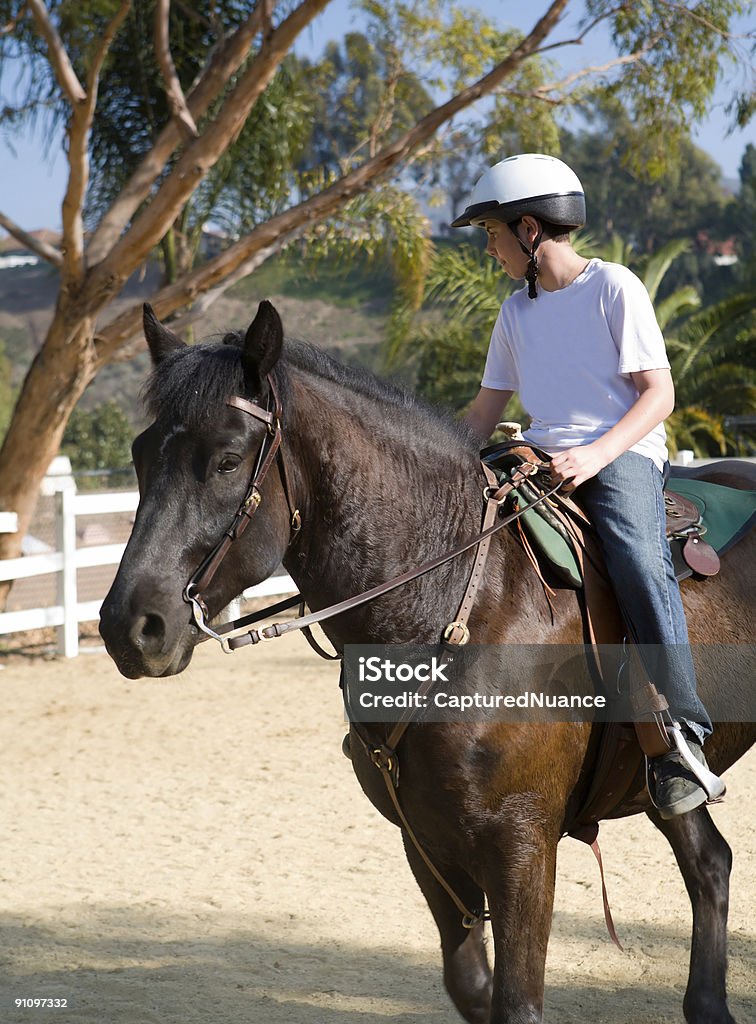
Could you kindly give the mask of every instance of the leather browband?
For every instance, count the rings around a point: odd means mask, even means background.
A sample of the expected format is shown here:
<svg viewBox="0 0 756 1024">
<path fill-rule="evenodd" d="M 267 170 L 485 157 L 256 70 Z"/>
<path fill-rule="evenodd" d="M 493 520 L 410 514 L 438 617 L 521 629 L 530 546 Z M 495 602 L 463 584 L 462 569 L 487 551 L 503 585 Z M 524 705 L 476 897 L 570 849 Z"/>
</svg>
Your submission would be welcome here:
<svg viewBox="0 0 756 1024">
<path fill-rule="evenodd" d="M 278 414 L 278 410 L 272 412 L 263 408 L 257 404 L 240 396 L 233 396 L 227 400 L 226 405 L 237 408 L 269 425 L 273 425 L 275 418 Z"/>
</svg>

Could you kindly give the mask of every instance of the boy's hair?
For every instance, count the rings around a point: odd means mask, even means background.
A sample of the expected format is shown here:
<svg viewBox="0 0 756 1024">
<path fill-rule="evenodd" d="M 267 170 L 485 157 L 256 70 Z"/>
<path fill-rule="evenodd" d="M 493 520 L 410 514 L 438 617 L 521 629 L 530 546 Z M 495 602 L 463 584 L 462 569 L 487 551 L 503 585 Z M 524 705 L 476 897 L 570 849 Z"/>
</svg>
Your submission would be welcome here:
<svg viewBox="0 0 756 1024">
<path fill-rule="evenodd" d="M 571 226 L 553 223 L 546 221 L 539 217 L 538 220 L 542 229 L 543 237 L 558 242 L 569 241 L 571 232 L 577 230 L 577 226 Z M 520 217 L 509 224 L 510 228 L 514 230 L 520 222 L 522 218 Z"/>
<path fill-rule="evenodd" d="M 557 242 L 569 241 L 571 232 L 577 230 L 577 226 L 571 226 L 559 225 L 544 221 L 541 221 L 544 235 Z"/>
</svg>

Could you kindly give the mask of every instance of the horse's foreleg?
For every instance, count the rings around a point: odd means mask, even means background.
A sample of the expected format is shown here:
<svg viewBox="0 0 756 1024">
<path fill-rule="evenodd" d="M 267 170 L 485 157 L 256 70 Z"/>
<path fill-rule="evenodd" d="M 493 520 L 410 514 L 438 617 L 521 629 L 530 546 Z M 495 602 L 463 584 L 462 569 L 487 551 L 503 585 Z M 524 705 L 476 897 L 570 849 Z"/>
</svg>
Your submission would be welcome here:
<svg viewBox="0 0 756 1024">
<path fill-rule="evenodd" d="M 494 939 L 494 981 L 490 1024 L 541 1024 L 543 1011 L 545 966 L 547 947 L 551 924 L 555 883 L 557 838 L 531 832 L 524 834 L 514 826 L 502 840 L 497 859 L 490 862 L 485 881 Z"/>
<path fill-rule="evenodd" d="M 461 913 L 431 873 L 404 831 L 402 831 L 406 854 L 413 873 L 428 903 L 440 933 L 442 950 L 445 986 L 453 1002 L 464 1019 L 472 1024 L 488 1024 L 491 998 L 491 974 L 483 939 L 483 924 L 468 929 L 463 926 Z M 484 893 L 463 870 L 439 866 L 446 881 L 469 909 L 475 910 L 483 908 Z"/>
<path fill-rule="evenodd" d="M 687 1024 L 735 1024 L 726 1003 L 726 935 L 729 892 L 729 878 L 732 860 L 730 848 L 715 826 L 706 808 L 702 806 L 690 813 L 668 820 L 662 820 L 655 811 L 649 812 L 650 819 L 665 836 L 673 849 L 692 903 L 693 929 L 689 977 L 683 1008 Z"/>
</svg>

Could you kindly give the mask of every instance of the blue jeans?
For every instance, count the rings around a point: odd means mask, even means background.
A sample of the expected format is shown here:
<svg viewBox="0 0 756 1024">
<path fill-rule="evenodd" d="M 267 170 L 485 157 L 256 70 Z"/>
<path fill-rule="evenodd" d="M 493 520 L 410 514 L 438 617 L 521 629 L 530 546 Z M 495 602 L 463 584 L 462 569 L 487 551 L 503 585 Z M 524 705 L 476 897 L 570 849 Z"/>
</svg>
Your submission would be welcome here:
<svg viewBox="0 0 756 1024">
<path fill-rule="evenodd" d="M 696 692 L 696 680 L 688 639 L 687 624 L 666 535 L 662 475 L 650 458 L 628 450 L 577 489 L 576 496 L 593 522 L 600 540 L 608 572 L 631 637 L 638 644 L 645 670 L 669 703 L 672 716 L 682 721 L 701 742 L 712 730 L 711 721 Z"/>
</svg>

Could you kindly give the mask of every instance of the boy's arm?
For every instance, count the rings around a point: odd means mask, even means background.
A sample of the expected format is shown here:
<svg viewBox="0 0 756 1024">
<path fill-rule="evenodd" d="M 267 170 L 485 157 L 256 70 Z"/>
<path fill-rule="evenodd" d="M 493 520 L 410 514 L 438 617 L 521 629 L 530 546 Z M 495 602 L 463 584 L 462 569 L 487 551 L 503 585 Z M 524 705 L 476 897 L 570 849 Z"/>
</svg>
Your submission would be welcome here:
<svg viewBox="0 0 756 1024">
<path fill-rule="evenodd" d="M 482 441 L 487 440 L 493 432 L 514 392 L 481 387 L 478 394 L 471 404 L 463 418 L 463 420 Z"/>
<path fill-rule="evenodd" d="M 670 414 L 674 407 L 674 386 L 669 368 L 661 368 L 634 372 L 630 374 L 639 393 L 638 399 L 622 418 L 599 439 L 589 444 L 568 449 L 554 456 L 551 464 L 553 480 L 570 480 L 573 488 L 592 477 L 647 434 Z"/>
</svg>

